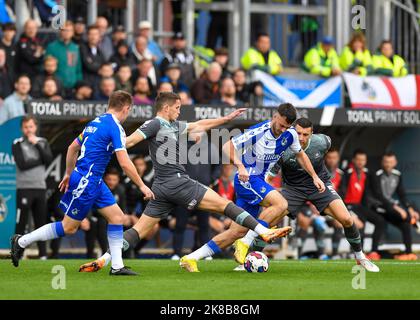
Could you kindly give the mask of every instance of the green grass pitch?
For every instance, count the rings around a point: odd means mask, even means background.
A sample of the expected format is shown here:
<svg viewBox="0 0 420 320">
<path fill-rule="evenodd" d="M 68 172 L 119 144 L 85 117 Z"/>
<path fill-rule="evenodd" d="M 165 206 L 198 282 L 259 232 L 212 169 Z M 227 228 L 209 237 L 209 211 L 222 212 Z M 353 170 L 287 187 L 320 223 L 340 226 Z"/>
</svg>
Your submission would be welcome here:
<svg viewBox="0 0 420 320">
<path fill-rule="evenodd" d="M 365 289 L 353 289 L 352 282 L 362 283 L 352 279 L 357 275 L 352 272 L 354 260 L 326 261 L 301 261 L 287 260 L 271 261 L 268 273 L 255 274 L 244 272 L 236 272 L 232 270 L 236 265 L 232 260 L 217 260 L 199 262 L 200 273 L 188 273 L 180 269 L 176 261 L 164 260 L 126 260 L 126 265 L 131 266 L 133 270 L 140 272 L 140 277 L 112 277 L 108 275 L 109 267 L 97 273 L 77 273 L 78 268 L 83 260 L 23 260 L 19 268 L 14 268 L 9 260 L 0 260 L 0 299 L 155 299 L 164 300 L 179 299 L 183 300 L 192 299 L 232 299 L 236 300 L 259 299 L 420 299 L 420 262 L 401 262 L 389 260 L 380 261 L 378 265 L 381 269 L 380 273 L 366 273 Z M 56 264 L 65 267 L 66 289 L 56 290 L 52 288 L 53 277 L 58 276 L 51 271 Z"/>
</svg>

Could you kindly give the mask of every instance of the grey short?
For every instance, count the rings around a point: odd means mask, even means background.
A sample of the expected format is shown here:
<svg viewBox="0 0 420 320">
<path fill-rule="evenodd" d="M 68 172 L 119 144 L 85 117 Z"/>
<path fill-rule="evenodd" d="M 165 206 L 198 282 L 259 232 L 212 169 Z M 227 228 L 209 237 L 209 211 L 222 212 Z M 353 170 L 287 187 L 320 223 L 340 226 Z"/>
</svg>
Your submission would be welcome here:
<svg viewBox="0 0 420 320">
<path fill-rule="evenodd" d="M 334 189 L 330 182 L 325 184 L 326 190 L 322 193 L 320 193 L 316 190 L 310 189 L 305 187 L 299 188 L 288 186 L 284 186 L 281 193 L 288 202 L 288 207 L 289 215 L 292 219 L 296 218 L 297 214 L 306 203 L 309 200 L 317 209 L 321 213 L 325 210 L 332 201 L 342 198 L 338 194 Z"/>
<path fill-rule="evenodd" d="M 154 182 L 151 188 L 156 198 L 149 201 L 144 211 L 144 214 L 151 217 L 156 218 L 164 219 L 172 212 L 175 207 L 180 206 L 187 208 L 189 210 L 194 210 L 203 198 L 208 189 L 208 188 L 197 181 L 192 179 L 187 175 L 175 174 L 172 178 L 159 179 Z"/>
</svg>

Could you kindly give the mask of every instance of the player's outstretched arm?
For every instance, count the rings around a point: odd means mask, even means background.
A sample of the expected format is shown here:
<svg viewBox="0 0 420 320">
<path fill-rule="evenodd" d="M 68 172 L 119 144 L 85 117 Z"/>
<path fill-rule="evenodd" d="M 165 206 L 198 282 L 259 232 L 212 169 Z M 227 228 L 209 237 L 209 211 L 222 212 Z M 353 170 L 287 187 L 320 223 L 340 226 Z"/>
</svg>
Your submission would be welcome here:
<svg viewBox="0 0 420 320">
<path fill-rule="evenodd" d="M 325 191 L 325 186 L 323 182 L 318 176 L 315 171 L 309 158 L 303 150 L 302 150 L 296 154 L 296 157 L 298 161 L 301 166 L 313 179 L 314 184 L 321 193 Z"/>
<path fill-rule="evenodd" d="M 59 189 L 61 192 L 65 192 L 68 190 L 69 180 L 71 174 L 75 167 L 80 149 L 81 149 L 81 145 L 75 140 L 69 145 L 66 156 L 66 167 L 65 174 L 62 180 L 59 185 Z"/>
<path fill-rule="evenodd" d="M 247 108 L 238 108 L 227 116 L 215 119 L 207 119 L 196 121 L 197 122 L 188 123 L 188 129 L 187 127 L 188 132 L 204 132 L 229 122 L 245 112 Z"/>
<path fill-rule="evenodd" d="M 126 142 L 126 147 L 127 149 L 130 148 L 144 140 L 144 136 L 137 130 L 136 131 L 131 134 L 131 135 L 127 137 Z"/>
<path fill-rule="evenodd" d="M 154 199 L 155 197 L 153 193 L 144 183 L 138 173 L 134 165 L 128 155 L 127 151 L 125 149 L 116 151 L 116 156 L 119 163 L 122 169 L 129 178 L 138 186 L 140 190 L 144 195 L 146 200 Z"/>
</svg>

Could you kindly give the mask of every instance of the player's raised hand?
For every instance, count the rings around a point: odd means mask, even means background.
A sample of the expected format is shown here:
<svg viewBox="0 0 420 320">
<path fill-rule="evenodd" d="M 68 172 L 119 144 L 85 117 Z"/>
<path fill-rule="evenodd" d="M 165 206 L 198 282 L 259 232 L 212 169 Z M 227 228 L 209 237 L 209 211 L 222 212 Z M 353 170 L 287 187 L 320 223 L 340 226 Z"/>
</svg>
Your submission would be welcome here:
<svg viewBox="0 0 420 320">
<path fill-rule="evenodd" d="M 147 200 L 155 199 L 155 197 L 154 193 L 151 191 L 152 190 L 145 185 L 143 185 L 140 187 L 140 191 L 144 194 L 144 199 Z"/>
<path fill-rule="evenodd" d="M 58 187 L 61 193 L 62 192 L 67 192 L 69 185 L 69 181 L 70 177 L 67 173 L 63 178 Z"/>
<path fill-rule="evenodd" d="M 317 177 L 313 179 L 313 182 L 316 187 L 320 193 L 323 193 L 325 190 L 325 185 L 323 181 L 318 177 Z"/>
<path fill-rule="evenodd" d="M 235 110 L 225 117 L 229 120 L 227 121 L 230 121 L 234 119 L 244 113 L 247 109 L 248 108 L 239 108 Z"/>
</svg>

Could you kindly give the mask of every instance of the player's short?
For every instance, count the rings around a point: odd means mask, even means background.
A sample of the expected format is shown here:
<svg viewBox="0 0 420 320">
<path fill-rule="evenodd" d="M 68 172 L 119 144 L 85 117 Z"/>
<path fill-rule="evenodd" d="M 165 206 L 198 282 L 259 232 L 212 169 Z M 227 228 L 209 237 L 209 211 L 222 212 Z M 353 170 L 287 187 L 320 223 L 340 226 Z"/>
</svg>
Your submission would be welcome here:
<svg viewBox="0 0 420 320">
<path fill-rule="evenodd" d="M 207 187 L 197 181 L 192 179 L 187 175 L 178 173 L 171 178 L 167 178 L 154 181 L 151 189 L 156 197 L 149 201 L 144 211 L 145 215 L 155 218 L 164 219 L 172 212 L 175 207 L 180 206 L 187 208 L 189 210 L 194 210 L 200 203 L 208 189 Z"/>
<path fill-rule="evenodd" d="M 94 179 L 90 180 L 79 173 L 75 171 L 71 174 L 70 178 L 68 191 L 64 194 L 60 201 L 59 206 L 64 212 L 67 215 L 71 218 L 76 220 L 81 221 L 86 217 L 91 209 L 99 209 L 114 205 L 116 202 L 114 197 L 107 185 L 100 179 Z"/>
<path fill-rule="evenodd" d="M 288 202 L 288 206 L 289 216 L 294 219 L 297 215 L 303 206 L 309 201 L 315 206 L 320 213 L 324 211 L 332 201 L 336 200 L 341 198 L 335 190 L 330 182 L 326 182 L 325 185 L 325 190 L 322 194 L 316 190 L 308 188 L 302 187 L 297 188 L 285 185 L 282 190 L 281 193 Z"/>
<path fill-rule="evenodd" d="M 250 175 L 249 180 L 246 182 L 240 181 L 236 173 L 234 181 L 234 186 L 236 194 L 236 204 L 250 214 L 255 218 L 257 218 L 260 210 L 260 204 L 269 192 L 276 189 L 269 184 L 265 181 L 263 176 L 259 175 Z"/>
</svg>

